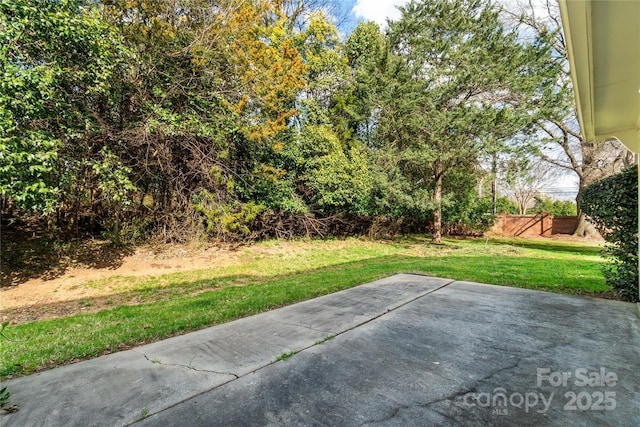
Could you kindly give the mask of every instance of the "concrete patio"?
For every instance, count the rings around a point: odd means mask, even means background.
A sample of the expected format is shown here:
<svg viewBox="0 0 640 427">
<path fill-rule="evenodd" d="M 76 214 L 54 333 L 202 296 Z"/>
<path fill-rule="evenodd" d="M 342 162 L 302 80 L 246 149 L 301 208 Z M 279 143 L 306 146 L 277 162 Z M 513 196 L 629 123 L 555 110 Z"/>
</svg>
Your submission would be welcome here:
<svg viewBox="0 0 640 427">
<path fill-rule="evenodd" d="M 401 274 L 359 287 L 138 348 L 4 382 L 21 411 L 1 416 L 1 426 L 172 425 L 499 425 L 640 425 L 640 321 L 636 304 Z"/>
</svg>

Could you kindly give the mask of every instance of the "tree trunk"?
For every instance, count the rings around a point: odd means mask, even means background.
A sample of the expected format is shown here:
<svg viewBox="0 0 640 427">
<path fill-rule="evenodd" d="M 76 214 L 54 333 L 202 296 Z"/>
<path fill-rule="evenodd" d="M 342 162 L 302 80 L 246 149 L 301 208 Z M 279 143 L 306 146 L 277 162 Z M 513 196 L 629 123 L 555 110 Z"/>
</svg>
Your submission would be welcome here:
<svg viewBox="0 0 640 427">
<path fill-rule="evenodd" d="M 598 232 L 592 224 L 586 219 L 585 215 L 581 213 L 578 218 L 576 228 L 573 234 L 574 236 L 585 237 L 589 238 L 598 236 Z"/>
<path fill-rule="evenodd" d="M 576 198 L 577 212 L 578 220 L 574 231 L 573 236 L 590 238 L 598 236 L 598 232 L 593 225 L 587 219 L 581 209 L 580 205 L 582 198 L 582 192 L 587 186 L 583 184 L 583 180 L 580 180 L 580 185 L 577 197 Z"/>
<path fill-rule="evenodd" d="M 526 215 L 527 203 L 523 202 L 518 202 L 519 214 L 520 215 Z"/>
<path fill-rule="evenodd" d="M 434 206 L 434 215 L 432 243 L 440 244 L 442 235 L 442 164 L 442 160 L 436 160 L 434 165 L 435 177 L 435 189 L 433 198 Z"/>
<path fill-rule="evenodd" d="M 583 191 L 590 185 L 607 177 L 618 173 L 636 163 L 635 155 L 618 141 L 606 141 L 601 143 L 582 143 L 581 147 L 583 160 L 582 169 L 582 174 L 579 174 L 579 190 L 576 198 L 578 221 L 575 229 L 573 235 L 581 237 L 596 237 L 598 233 L 594 226 L 589 222 L 581 211 L 580 206 Z"/>
<path fill-rule="evenodd" d="M 492 168 L 491 173 L 492 171 L 492 214 L 496 216 L 497 210 L 497 178 L 496 180 L 497 174 L 497 154 L 493 152 L 492 159 Z"/>
</svg>

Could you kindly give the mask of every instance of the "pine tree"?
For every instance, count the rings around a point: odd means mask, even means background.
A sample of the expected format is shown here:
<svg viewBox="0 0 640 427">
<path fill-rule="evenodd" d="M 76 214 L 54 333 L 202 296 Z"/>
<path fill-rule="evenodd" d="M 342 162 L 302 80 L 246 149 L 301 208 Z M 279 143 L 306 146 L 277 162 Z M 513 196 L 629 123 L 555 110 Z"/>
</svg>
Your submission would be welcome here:
<svg viewBox="0 0 640 427">
<path fill-rule="evenodd" d="M 542 35 L 532 43 L 521 43 L 516 33 L 507 31 L 500 22 L 497 11 L 487 0 L 413 1 L 401 8 L 401 18 L 396 22 L 389 22 L 387 41 L 389 50 L 384 77 L 379 87 L 377 143 L 381 161 L 397 169 L 407 196 L 433 213 L 433 243 L 440 243 L 442 232 L 443 185 L 448 175 L 457 169 L 475 164 L 487 141 L 499 141 L 527 129 L 540 113 L 536 108 L 537 101 L 550 95 L 554 71 L 552 61 L 545 61 L 551 53 L 547 35 Z"/>
</svg>

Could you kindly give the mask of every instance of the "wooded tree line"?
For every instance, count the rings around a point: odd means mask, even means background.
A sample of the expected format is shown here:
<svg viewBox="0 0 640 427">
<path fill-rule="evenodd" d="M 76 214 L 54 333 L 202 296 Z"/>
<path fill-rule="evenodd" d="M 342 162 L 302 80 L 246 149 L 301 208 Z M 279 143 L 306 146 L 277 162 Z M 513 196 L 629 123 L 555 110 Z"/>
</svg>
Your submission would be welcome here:
<svg viewBox="0 0 640 427">
<path fill-rule="evenodd" d="M 430 230 L 438 242 L 442 233 L 460 230 L 479 230 L 491 224 L 491 197 L 478 195 L 478 183 L 497 171 L 481 167 L 490 159 L 532 152 L 534 135 L 550 123 L 562 123 L 572 112 L 571 87 L 563 82 L 565 62 L 557 52 L 558 28 L 540 26 L 526 38 L 521 35 L 525 14 L 513 25 L 487 0 L 413 1 L 401 8 L 401 18 L 382 30 L 374 23 L 361 23 L 344 39 L 319 6 L 301 0 L 0 0 L 0 61 L 3 67 L 0 88 L 0 188 L 3 210 L 19 220 L 36 215 L 48 227 L 62 232 L 101 231 L 114 241 L 159 237 L 165 240 L 184 240 L 199 236 L 233 239 L 401 229 Z"/>
</svg>

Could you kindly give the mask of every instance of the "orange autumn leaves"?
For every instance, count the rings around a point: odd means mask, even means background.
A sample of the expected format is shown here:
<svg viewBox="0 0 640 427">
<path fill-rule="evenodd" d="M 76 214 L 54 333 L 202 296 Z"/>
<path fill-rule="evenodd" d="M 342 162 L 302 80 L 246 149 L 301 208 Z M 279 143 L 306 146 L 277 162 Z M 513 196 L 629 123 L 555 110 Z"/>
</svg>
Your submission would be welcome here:
<svg viewBox="0 0 640 427">
<path fill-rule="evenodd" d="M 133 0 L 124 2 L 106 0 L 107 12 L 113 19 L 127 25 L 131 37 L 138 40 L 140 45 L 146 45 L 142 53 L 154 51 L 172 58 L 188 57 L 194 80 L 211 79 L 216 92 L 209 95 L 221 101 L 230 114 L 235 115 L 245 137 L 257 143 L 266 144 L 276 148 L 282 145 L 277 135 L 287 127 L 287 120 L 295 114 L 294 102 L 297 95 L 306 85 L 305 77 L 306 66 L 299 51 L 281 2 L 274 0 L 226 0 L 213 2 L 208 0 Z"/>
<path fill-rule="evenodd" d="M 243 88 L 244 93 L 234 106 L 234 111 L 242 117 L 245 125 L 245 134 L 253 141 L 271 143 L 273 148 L 282 150 L 283 144 L 273 139 L 287 126 L 286 121 L 296 113 L 293 105 L 297 94 L 306 84 L 304 77 L 306 67 L 297 48 L 293 36 L 286 28 L 287 18 L 280 12 L 277 4 L 268 0 L 256 3 L 247 2 L 228 17 L 228 25 L 236 30 L 234 39 L 230 46 L 233 58 L 237 65 L 238 73 L 237 77 Z"/>
</svg>

